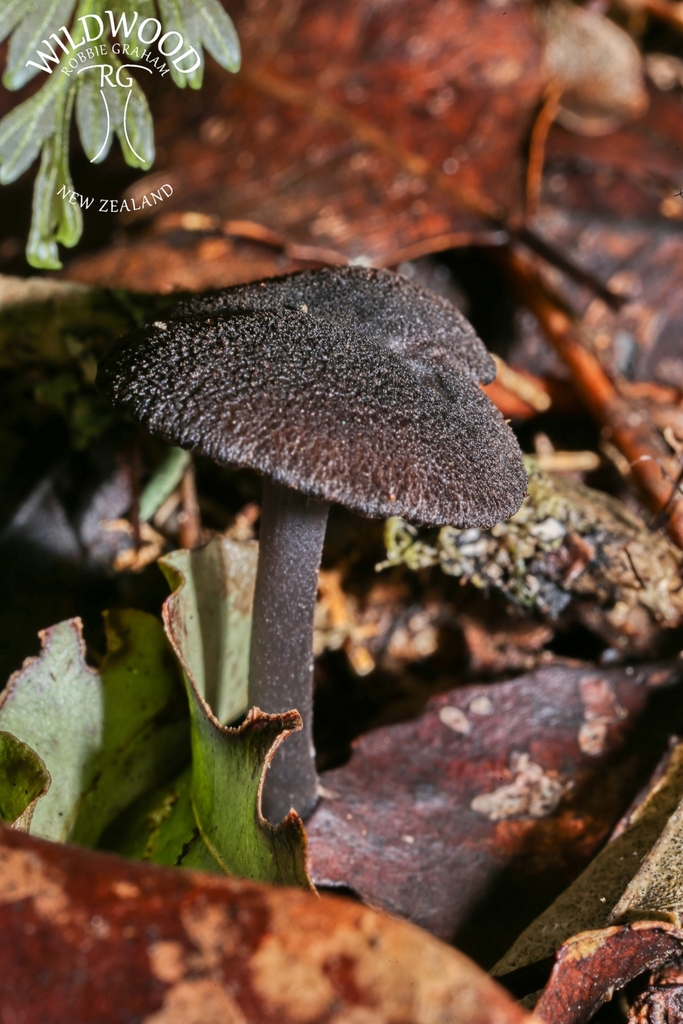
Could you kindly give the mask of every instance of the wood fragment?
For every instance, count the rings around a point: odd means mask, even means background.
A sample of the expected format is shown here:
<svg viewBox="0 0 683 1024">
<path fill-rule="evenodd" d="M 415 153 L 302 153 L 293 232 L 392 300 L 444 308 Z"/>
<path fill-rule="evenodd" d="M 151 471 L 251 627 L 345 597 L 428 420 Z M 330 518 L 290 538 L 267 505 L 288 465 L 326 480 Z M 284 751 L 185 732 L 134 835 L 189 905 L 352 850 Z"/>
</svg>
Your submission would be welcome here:
<svg viewBox="0 0 683 1024">
<path fill-rule="evenodd" d="M 592 472 L 599 468 L 601 461 L 600 456 L 592 451 L 554 451 L 556 452 L 541 453 L 537 454 L 537 463 L 540 470 L 548 472 L 561 473 L 579 473 Z"/>
<path fill-rule="evenodd" d="M 497 379 L 503 387 L 538 412 L 545 412 L 551 407 L 551 398 L 547 391 L 532 378 L 513 369 L 499 356 L 493 355 L 497 370 Z"/>
<path fill-rule="evenodd" d="M 539 395 L 542 391 L 548 396 L 549 402 L 548 408 L 552 407 L 553 411 L 565 415 L 570 415 L 581 412 L 581 405 L 569 381 L 539 377 L 523 369 L 514 369 L 515 374 L 532 384 Z M 506 418 L 526 420 L 534 418 L 540 411 L 527 401 L 523 400 L 519 393 L 515 393 L 501 383 L 497 377 L 493 382 L 481 388 Z"/>
<path fill-rule="evenodd" d="M 500 381 L 497 379 L 481 388 L 506 419 L 525 420 L 531 419 L 539 413 L 533 406 L 516 394 L 504 387 Z"/>
<path fill-rule="evenodd" d="M 620 390 L 623 396 L 630 399 L 645 399 L 662 404 L 677 405 L 681 403 L 683 396 L 678 388 L 667 386 L 651 381 L 622 381 L 620 385 Z"/>
</svg>

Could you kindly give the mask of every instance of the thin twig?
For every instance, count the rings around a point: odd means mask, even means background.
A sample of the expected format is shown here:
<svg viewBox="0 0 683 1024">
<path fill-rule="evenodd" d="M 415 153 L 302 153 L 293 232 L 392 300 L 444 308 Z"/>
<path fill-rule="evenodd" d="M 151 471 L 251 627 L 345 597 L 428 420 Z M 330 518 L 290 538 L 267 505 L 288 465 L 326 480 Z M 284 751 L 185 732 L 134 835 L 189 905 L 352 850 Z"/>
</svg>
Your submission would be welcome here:
<svg viewBox="0 0 683 1024">
<path fill-rule="evenodd" d="M 502 258 L 519 296 L 536 317 L 544 334 L 570 371 L 577 393 L 630 465 L 632 475 L 639 485 L 650 508 L 656 513 L 665 510 L 668 532 L 677 545 L 683 549 L 683 502 L 679 501 L 678 465 L 674 463 L 657 436 L 648 417 L 621 395 L 595 356 L 585 347 L 580 327 L 541 278 L 529 260 L 520 254 L 508 250 Z"/>
<path fill-rule="evenodd" d="M 628 296 L 619 295 L 599 280 L 591 273 L 573 262 L 528 228 L 522 227 L 511 236 L 526 245 L 531 251 L 562 271 L 571 279 L 588 288 L 612 309 L 617 312 L 628 300 Z"/>
<path fill-rule="evenodd" d="M 533 218 L 537 214 L 539 206 L 545 157 L 546 142 L 550 128 L 557 114 L 562 90 L 556 83 L 552 83 L 546 88 L 543 104 L 536 118 L 532 131 L 530 140 L 526 182 L 526 217 Z"/>
<path fill-rule="evenodd" d="M 129 468 L 132 502 L 130 516 L 130 520 L 132 525 L 134 549 L 136 553 L 141 549 L 140 499 L 141 460 L 139 445 L 134 440 L 130 450 Z"/>
<path fill-rule="evenodd" d="M 182 510 L 179 516 L 179 543 L 181 548 L 192 550 L 201 544 L 202 534 L 201 519 L 196 488 L 194 465 L 191 461 L 185 470 L 180 487 Z"/>
<path fill-rule="evenodd" d="M 625 552 L 631 568 L 638 583 L 640 588 L 644 590 L 647 589 L 644 583 L 639 574 L 627 545 L 625 547 Z"/>
</svg>

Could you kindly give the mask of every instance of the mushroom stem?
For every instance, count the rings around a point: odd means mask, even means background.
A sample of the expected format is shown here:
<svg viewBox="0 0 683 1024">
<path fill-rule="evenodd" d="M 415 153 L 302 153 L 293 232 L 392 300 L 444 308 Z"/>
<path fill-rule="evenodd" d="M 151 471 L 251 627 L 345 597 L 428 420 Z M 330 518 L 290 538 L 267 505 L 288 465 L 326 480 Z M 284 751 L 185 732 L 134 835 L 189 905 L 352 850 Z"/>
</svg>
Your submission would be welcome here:
<svg viewBox="0 0 683 1024">
<path fill-rule="evenodd" d="M 267 477 L 264 481 L 260 531 L 260 546 L 255 590 L 250 654 L 249 705 L 271 714 L 297 709 L 303 719 L 303 729 L 287 738 L 277 751 L 266 776 L 263 795 L 263 814 L 272 824 L 281 821 L 292 806 L 303 818 L 312 811 L 317 797 L 317 779 L 312 731 L 313 677 L 313 623 L 320 563 L 329 507 L 328 503 L 308 497 Z"/>
</svg>

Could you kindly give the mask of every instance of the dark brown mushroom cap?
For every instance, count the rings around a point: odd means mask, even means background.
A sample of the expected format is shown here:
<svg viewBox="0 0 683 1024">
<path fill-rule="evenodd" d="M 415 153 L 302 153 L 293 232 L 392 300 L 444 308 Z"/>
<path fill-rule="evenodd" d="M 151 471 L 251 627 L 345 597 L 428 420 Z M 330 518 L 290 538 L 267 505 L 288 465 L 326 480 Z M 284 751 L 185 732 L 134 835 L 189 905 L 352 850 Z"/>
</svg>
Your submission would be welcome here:
<svg viewBox="0 0 683 1024">
<path fill-rule="evenodd" d="M 521 504 L 527 483 L 520 450 L 513 433 L 476 383 L 465 375 L 452 378 L 449 395 L 431 384 L 399 356 L 351 326 L 349 321 L 280 309 L 150 325 L 125 337 L 100 365 L 97 382 L 101 390 L 161 438 L 232 467 L 250 467 L 308 495 L 342 505 L 373 518 L 397 515 L 424 524 L 488 527 L 514 513 Z"/>
<path fill-rule="evenodd" d="M 466 318 L 446 299 L 413 283 L 406 277 L 387 270 L 352 267 L 337 267 L 301 272 L 282 277 L 230 288 L 182 302 L 171 315 L 175 318 L 219 315 L 227 312 L 284 308 L 299 310 L 303 307 L 314 315 L 346 317 L 381 344 L 416 363 L 415 368 L 429 376 L 431 372 L 466 374 L 487 384 L 494 379 L 496 371 L 492 358 Z"/>
</svg>

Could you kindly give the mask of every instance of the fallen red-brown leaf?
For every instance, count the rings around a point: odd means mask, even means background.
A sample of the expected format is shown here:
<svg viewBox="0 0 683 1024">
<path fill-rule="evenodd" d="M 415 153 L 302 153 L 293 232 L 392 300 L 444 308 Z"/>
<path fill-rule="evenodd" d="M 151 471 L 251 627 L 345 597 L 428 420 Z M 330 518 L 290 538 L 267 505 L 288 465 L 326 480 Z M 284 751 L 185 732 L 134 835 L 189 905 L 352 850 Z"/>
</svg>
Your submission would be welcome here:
<svg viewBox="0 0 683 1024">
<path fill-rule="evenodd" d="M 184 102 L 181 113 L 175 96 L 161 96 L 157 135 L 161 157 L 151 175 L 134 184 L 136 197 L 166 182 L 175 190 L 160 215 L 181 214 L 178 225 L 222 237 L 260 239 L 293 260 L 388 265 L 456 245 L 503 239 L 492 221 L 522 216 L 525 168 L 524 144 L 548 76 L 542 67 L 542 40 L 522 5 L 495 6 L 480 0 L 444 0 L 436 5 L 404 0 L 386 6 L 362 0 L 309 0 L 297 5 L 268 0 L 257 6 L 237 3 L 231 10 L 244 49 L 241 73 L 228 79 L 213 68 L 199 100 Z M 75 262 L 68 275 L 88 282 L 141 289 L 169 290 L 165 269 L 148 266 L 139 281 L 125 263 L 126 248 Z M 222 255 L 223 277 L 214 266 L 174 286 L 203 288 L 234 282 L 229 246 Z M 254 279 L 263 272 L 241 267 L 241 280 Z M 135 262 L 139 242 L 129 252 Z"/>
<path fill-rule="evenodd" d="M 626 750 L 626 740 L 648 707 L 653 691 L 681 679 L 679 663 L 635 668 L 546 667 L 503 683 L 462 687 L 432 699 L 417 720 L 378 729 L 357 739 L 349 764 L 321 775 L 327 793 L 307 823 L 312 878 L 317 885 L 350 887 L 364 900 L 408 919 L 492 963 L 545 905 L 574 878 L 600 846 L 624 807 L 646 744 L 636 752 Z"/>
<path fill-rule="evenodd" d="M 70 846 L 43 842 L 2 827 L 0 831 L 0 1013 L 4 1021 L 20 1024 L 221 1024 L 404 1024 L 523 1024 L 531 1019 L 497 984 L 461 954 L 415 928 L 353 902 L 242 881 L 141 864 Z"/>
</svg>

